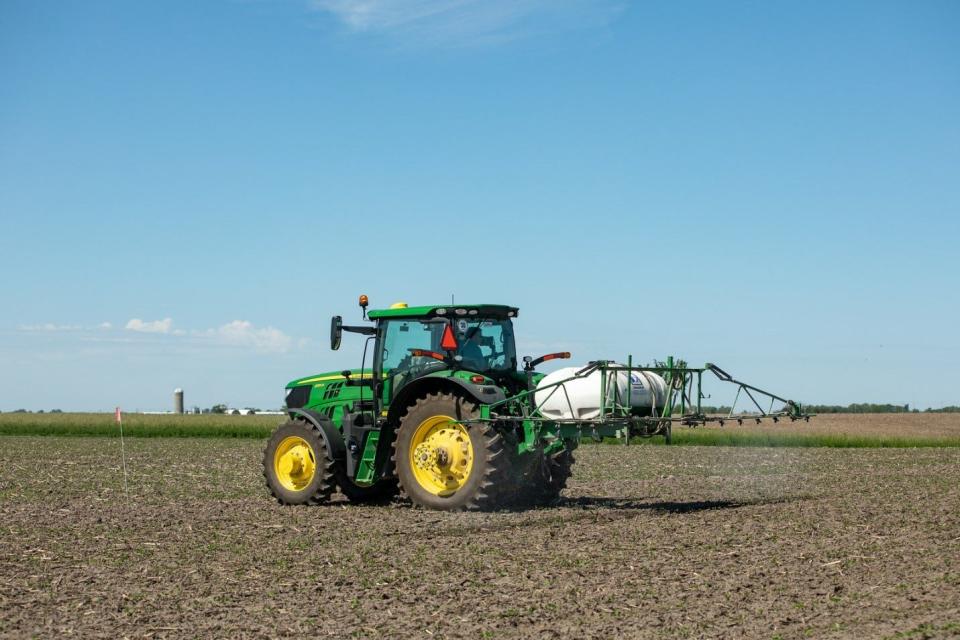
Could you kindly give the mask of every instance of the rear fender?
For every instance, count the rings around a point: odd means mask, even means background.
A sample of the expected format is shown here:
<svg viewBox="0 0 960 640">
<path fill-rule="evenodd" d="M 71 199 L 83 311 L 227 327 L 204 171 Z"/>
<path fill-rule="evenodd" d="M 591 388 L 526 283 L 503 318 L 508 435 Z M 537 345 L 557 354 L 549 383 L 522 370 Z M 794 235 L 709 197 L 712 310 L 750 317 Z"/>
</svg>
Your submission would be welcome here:
<svg viewBox="0 0 960 640">
<path fill-rule="evenodd" d="M 480 404 L 491 404 L 504 400 L 506 396 L 502 388 L 493 384 L 474 384 L 460 378 L 448 377 L 424 377 L 413 381 L 403 387 L 391 402 L 388 413 L 388 424 L 397 425 L 402 414 L 409 405 L 413 404 L 416 399 L 431 393 L 452 393 L 464 396 Z"/>
</svg>

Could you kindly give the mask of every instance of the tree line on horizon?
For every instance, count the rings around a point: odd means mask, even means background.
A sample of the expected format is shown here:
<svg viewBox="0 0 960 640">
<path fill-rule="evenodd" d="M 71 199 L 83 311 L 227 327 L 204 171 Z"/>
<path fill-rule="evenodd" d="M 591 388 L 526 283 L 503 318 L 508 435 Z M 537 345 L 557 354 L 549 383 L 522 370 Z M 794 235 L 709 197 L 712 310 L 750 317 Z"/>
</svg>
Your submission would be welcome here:
<svg viewBox="0 0 960 640">
<path fill-rule="evenodd" d="M 952 405 L 936 409 L 930 408 L 922 410 L 915 408 L 911 409 L 909 404 L 902 405 L 863 403 L 856 403 L 845 406 L 831 405 L 803 405 L 804 410 L 813 413 L 960 413 L 960 406 Z"/>
<path fill-rule="evenodd" d="M 939 408 L 929 408 L 922 410 L 915 408 L 911 409 L 909 404 L 900 405 L 890 404 L 860 403 L 853 403 L 845 406 L 833 405 L 801 404 L 802 408 L 806 413 L 828 414 L 892 413 L 960 413 L 960 406 L 952 405 Z M 727 406 L 703 406 L 702 411 L 706 414 L 721 414 L 730 412 L 731 407 Z"/>
</svg>

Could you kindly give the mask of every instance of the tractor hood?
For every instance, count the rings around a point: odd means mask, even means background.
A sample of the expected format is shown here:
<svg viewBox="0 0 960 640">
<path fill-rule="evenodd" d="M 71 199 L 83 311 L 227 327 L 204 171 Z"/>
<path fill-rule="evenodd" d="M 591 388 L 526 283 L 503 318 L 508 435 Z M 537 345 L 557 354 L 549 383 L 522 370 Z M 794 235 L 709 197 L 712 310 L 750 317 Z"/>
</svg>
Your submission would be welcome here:
<svg viewBox="0 0 960 640">
<path fill-rule="evenodd" d="M 297 387 L 333 381 L 341 381 L 345 379 L 341 371 L 335 371 L 333 372 L 321 373 L 296 379 L 288 383 L 285 388 L 290 389 Z M 363 377 L 368 377 L 372 374 L 370 369 L 350 369 L 351 376 L 356 379 Z"/>
<path fill-rule="evenodd" d="M 321 373 L 296 379 L 288 383 L 285 388 L 288 390 L 300 387 L 322 385 L 332 382 L 339 382 L 344 380 L 344 377 L 341 372 L 333 372 Z M 434 377 L 455 377 L 464 379 L 468 379 L 473 376 L 482 375 L 475 372 L 467 370 L 458 370 L 443 369 L 431 373 L 427 376 Z M 372 374 L 372 369 L 351 369 L 351 375 L 352 379 L 369 378 Z M 485 380 L 489 381 L 488 377 L 484 376 Z"/>
<path fill-rule="evenodd" d="M 285 402 L 286 408 L 313 408 L 340 404 L 360 398 L 363 392 L 361 387 L 344 386 L 346 380 L 341 371 L 322 373 L 297 379 L 286 385 Z M 351 369 L 350 373 L 353 380 L 371 377 L 371 369 Z"/>
</svg>

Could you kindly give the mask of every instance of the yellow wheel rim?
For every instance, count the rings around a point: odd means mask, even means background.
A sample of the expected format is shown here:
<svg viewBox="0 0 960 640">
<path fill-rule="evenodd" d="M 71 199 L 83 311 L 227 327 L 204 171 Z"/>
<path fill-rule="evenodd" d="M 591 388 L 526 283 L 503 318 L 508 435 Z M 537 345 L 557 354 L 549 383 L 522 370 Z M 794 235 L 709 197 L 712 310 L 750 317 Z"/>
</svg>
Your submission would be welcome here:
<svg viewBox="0 0 960 640">
<path fill-rule="evenodd" d="M 421 487 L 435 495 L 448 497 L 464 486 L 470 476 L 474 454 L 472 444 L 466 427 L 447 416 L 439 415 L 428 418 L 420 423 L 413 433 L 409 449 L 409 462 L 415 478 Z"/>
<path fill-rule="evenodd" d="M 312 481 L 316 472 L 316 458 L 312 447 L 307 441 L 298 436 L 289 436 L 281 441 L 275 452 L 274 459 L 274 468 L 277 479 L 284 488 L 291 491 L 300 491 L 306 488 Z"/>
</svg>

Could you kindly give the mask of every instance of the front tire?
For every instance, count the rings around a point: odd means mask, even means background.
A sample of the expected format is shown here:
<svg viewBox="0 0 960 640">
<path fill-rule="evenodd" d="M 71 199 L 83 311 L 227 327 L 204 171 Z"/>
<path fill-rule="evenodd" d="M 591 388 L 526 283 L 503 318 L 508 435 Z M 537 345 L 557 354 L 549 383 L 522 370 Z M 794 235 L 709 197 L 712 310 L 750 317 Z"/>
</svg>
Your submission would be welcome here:
<svg viewBox="0 0 960 640">
<path fill-rule="evenodd" d="M 281 503 L 286 505 L 319 504 L 328 501 L 335 487 L 335 466 L 322 435 L 314 425 L 302 420 L 292 420 L 278 427 L 271 436 L 263 453 L 263 472 L 269 492 Z"/>
<path fill-rule="evenodd" d="M 492 510 L 499 507 L 498 494 L 506 485 L 509 468 L 502 435 L 488 423 L 476 421 L 479 416 L 477 404 L 451 393 L 434 393 L 421 398 L 402 415 L 394 446 L 393 460 L 402 492 L 416 505 L 437 510 Z"/>
</svg>

